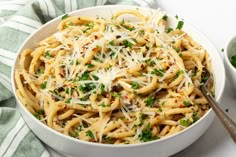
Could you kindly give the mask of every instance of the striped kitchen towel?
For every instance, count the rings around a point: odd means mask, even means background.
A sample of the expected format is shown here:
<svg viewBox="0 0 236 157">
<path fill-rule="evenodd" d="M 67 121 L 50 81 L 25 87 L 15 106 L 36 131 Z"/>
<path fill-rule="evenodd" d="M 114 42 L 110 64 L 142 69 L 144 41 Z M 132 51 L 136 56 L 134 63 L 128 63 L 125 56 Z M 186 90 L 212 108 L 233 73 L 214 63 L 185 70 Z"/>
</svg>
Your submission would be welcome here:
<svg viewBox="0 0 236 157">
<path fill-rule="evenodd" d="M 15 108 L 16 106 L 16 102 L 12 92 L 10 78 L 10 73 L 17 50 L 28 36 L 35 31 L 45 23 L 54 18 L 71 11 L 82 8 L 99 5 L 110 4 L 136 5 L 144 7 L 155 7 L 155 0 L 32 0 L 0 0 L 0 157 L 37 157 L 41 156 L 46 157 L 50 155 L 43 145 L 28 128 L 20 114 Z"/>
</svg>

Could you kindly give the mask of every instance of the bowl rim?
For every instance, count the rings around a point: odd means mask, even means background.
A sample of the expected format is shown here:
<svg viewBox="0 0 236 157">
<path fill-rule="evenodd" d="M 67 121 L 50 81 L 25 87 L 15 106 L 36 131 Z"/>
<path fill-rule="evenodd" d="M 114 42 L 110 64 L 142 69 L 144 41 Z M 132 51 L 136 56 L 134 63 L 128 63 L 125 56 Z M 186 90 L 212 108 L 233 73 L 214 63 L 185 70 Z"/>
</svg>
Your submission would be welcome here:
<svg viewBox="0 0 236 157">
<path fill-rule="evenodd" d="M 14 76 L 14 72 L 18 58 L 21 53 L 24 46 L 28 41 L 31 38 L 38 32 L 42 29 L 55 22 L 60 20 L 63 15 L 62 15 L 55 18 L 44 24 L 34 32 L 30 35 L 25 40 L 17 51 L 11 71 L 11 77 L 12 89 L 17 102 L 17 105 L 26 112 L 29 117 L 35 122 L 46 130 L 49 131 L 54 134 L 61 137 L 74 142 L 99 147 L 105 147 L 109 148 L 113 147 L 117 148 L 138 147 L 146 145 L 150 145 L 156 143 L 169 140 L 177 136 L 185 133 L 194 128 L 206 117 L 212 112 L 213 112 L 211 107 L 197 122 L 196 122 L 190 126 L 181 131 L 161 139 L 141 143 L 133 144 L 122 145 L 108 144 L 91 142 L 85 141 L 71 137 L 62 133 L 58 132 L 44 124 L 39 120 L 34 117 L 18 99 L 16 95 L 16 91 L 15 90 L 16 88 Z M 103 5 L 101 6 L 97 6 L 89 7 L 77 10 L 67 13 L 69 15 L 73 15 L 79 12 L 88 10 L 92 10 L 102 8 L 106 9 L 110 8 L 125 9 L 137 9 L 137 8 L 141 10 L 154 10 L 156 9 L 148 8 L 143 8 L 138 6 L 124 5 Z M 219 88 L 219 92 L 216 98 L 216 102 L 217 100 L 218 102 L 223 94 L 226 79 L 225 74 L 225 68 L 219 53 L 216 54 L 217 59 L 221 65 L 222 69 L 223 74 L 224 73 L 221 85 Z M 216 48 L 206 36 L 189 22 L 186 22 L 188 27 L 197 32 L 197 34 L 201 35 L 208 43 L 207 43 L 210 47 L 214 48 L 216 52 L 218 52 Z M 173 17 L 175 16 L 167 12 L 168 16 Z M 34 131 L 29 127 L 31 131 L 35 132 Z"/>
<path fill-rule="evenodd" d="M 232 71 L 236 73 L 236 68 L 231 64 L 230 59 L 231 56 L 229 56 L 233 54 L 231 53 L 230 52 L 229 47 L 232 43 L 234 40 L 236 44 L 236 36 L 234 35 L 230 37 L 226 43 L 224 56 L 225 60 L 225 61 L 227 65 L 231 70 Z M 236 53 L 235 54 L 236 56 Z"/>
</svg>

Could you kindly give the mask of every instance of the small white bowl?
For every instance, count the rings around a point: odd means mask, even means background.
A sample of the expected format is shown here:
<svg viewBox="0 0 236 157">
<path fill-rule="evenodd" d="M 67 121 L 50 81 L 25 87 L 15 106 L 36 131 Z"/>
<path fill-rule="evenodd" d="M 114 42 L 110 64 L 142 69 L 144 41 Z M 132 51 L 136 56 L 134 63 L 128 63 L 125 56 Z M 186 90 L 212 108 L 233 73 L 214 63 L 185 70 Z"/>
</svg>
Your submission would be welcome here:
<svg viewBox="0 0 236 157">
<path fill-rule="evenodd" d="M 214 119 L 215 115 L 211 108 L 204 116 L 191 126 L 180 132 L 163 139 L 158 140 L 145 143 L 129 145 L 115 145 L 103 144 L 87 142 L 69 137 L 54 130 L 45 125 L 35 118 L 24 106 L 17 98 L 18 106 L 23 117 L 27 124 L 37 137 L 49 146 L 60 152 L 71 156 L 90 157 L 145 157 L 150 157 L 154 156 L 163 157 L 170 156 L 182 150 L 190 145 L 200 137 L 208 128 Z M 225 83 L 225 71 L 223 63 L 215 47 L 211 44 L 207 38 L 193 27 L 187 23 L 185 23 L 183 30 L 189 34 L 192 38 L 206 49 L 211 58 L 216 87 L 215 91 L 216 101 L 219 101 L 224 89 Z M 61 16 L 46 24 L 28 38 L 22 45 L 17 54 L 15 64 L 12 69 L 12 81 L 14 94 L 16 91 L 16 87 L 14 77 L 14 70 L 19 61 L 19 57 L 24 49 L 29 48 L 34 48 L 37 42 L 49 36 L 55 32 L 58 24 L 61 20 Z M 116 5 L 112 6 L 101 6 L 81 9 L 68 14 L 71 15 L 83 15 L 96 17 L 96 14 L 106 18 L 110 18 L 115 11 L 127 9 L 136 9 L 136 6 L 123 6 Z M 177 23 L 174 16 L 169 16 L 173 25 L 176 26 Z M 139 8 L 142 13 L 146 13 L 152 11 L 151 9 Z"/>
<path fill-rule="evenodd" d="M 235 89 L 236 89 L 236 68 L 232 65 L 230 61 L 232 56 L 235 55 L 236 55 L 236 36 L 235 36 L 231 38 L 230 39 L 227 43 L 224 55 L 224 61 L 227 71 L 227 77 L 231 83 L 232 85 L 231 87 Z"/>
</svg>

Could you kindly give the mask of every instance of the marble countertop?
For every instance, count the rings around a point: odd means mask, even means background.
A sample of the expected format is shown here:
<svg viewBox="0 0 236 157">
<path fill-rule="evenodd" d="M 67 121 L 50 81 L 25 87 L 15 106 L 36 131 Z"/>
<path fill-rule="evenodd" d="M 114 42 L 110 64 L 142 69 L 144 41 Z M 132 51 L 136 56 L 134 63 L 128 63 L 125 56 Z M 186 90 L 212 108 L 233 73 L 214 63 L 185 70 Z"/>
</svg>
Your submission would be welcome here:
<svg viewBox="0 0 236 157">
<path fill-rule="evenodd" d="M 212 0 L 197 0 L 193 1 L 185 0 L 180 0 L 176 1 L 170 0 L 156 0 L 159 7 L 174 15 L 177 15 L 193 25 L 203 33 L 204 33 L 217 49 L 222 57 L 221 49 L 225 49 L 226 45 L 228 41 L 232 36 L 236 35 L 236 17 L 235 19 L 236 11 L 236 0 L 229 0 L 225 1 L 219 0 L 218 1 Z M 184 150 L 172 156 L 175 157 L 231 157 L 236 156 L 236 145 L 231 138 L 220 122 L 218 118 L 216 117 L 209 129 L 194 143 L 190 146 Z M 236 90 L 231 89 L 231 81 L 226 81 L 224 93 L 220 101 L 221 106 L 224 110 L 228 110 L 227 114 L 229 114 L 236 122 Z M 53 157 L 65 157 L 50 149 L 49 150 Z"/>
</svg>

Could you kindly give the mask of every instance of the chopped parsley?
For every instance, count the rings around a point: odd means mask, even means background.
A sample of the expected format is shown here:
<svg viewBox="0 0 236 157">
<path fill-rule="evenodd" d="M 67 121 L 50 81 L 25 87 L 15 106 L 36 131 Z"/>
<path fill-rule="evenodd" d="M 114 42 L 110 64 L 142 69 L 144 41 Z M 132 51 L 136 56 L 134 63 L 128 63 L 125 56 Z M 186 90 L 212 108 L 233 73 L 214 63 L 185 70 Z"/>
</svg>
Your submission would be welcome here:
<svg viewBox="0 0 236 157">
<path fill-rule="evenodd" d="M 236 55 L 233 55 L 230 59 L 231 64 L 236 68 Z"/>
<path fill-rule="evenodd" d="M 201 83 L 204 83 L 208 80 L 209 76 L 202 76 L 201 81 Z"/>
<path fill-rule="evenodd" d="M 41 115 L 44 115 L 44 111 L 45 110 L 41 109 L 39 110 L 33 114 L 34 116 L 35 117 L 40 120 L 41 119 Z"/>
<path fill-rule="evenodd" d="M 150 61 L 149 65 L 153 67 L 156 63 L 154 62 L 156 61 Z"/>
<path fill-rule="evenodd" d="M 108 44 L 113 46 L 114 44 L 114 40 L 112 40 L 109 42 L 110 43 Z"/>
<path fill-rule="evenodd" d="M 79 81 L 86 80 L 89 78 L 89 72 L 88 71 L 84 72 L 81 76 L 80 78 L 79 76 Z"/>
<path fill-rule="evenodd" d="M 191 105 L 192 104 L 188 101 L 183 101 L 184 106 L 187 107 Z"/>
<path fill-rule="evenodd" d="M 150 123 L 149 123 L 145 126 L 147 127 L 143 130 L 142 131 L 140 135 L 140 140 L 144 142 L 146 142 L 154 140 L 155 138 L 152 137 L 152 132 L 150 127 Z"/>
<path fill-rule="evenodd" d="M 96 81 L 100 79 L 95 75 L 92 75 L 92 76 Z"/>
<path fill-rule="evenodd" d="M 169 20 L 168 19 L 168 16 L 166 15 L 165 15 L 161 18 L 165 21 Z"/>
<path fill-rule="evenodd" d="M 111 93 L 111 96 L 116 98 L 120 98 L 121 97 L 121 93 Z"/>
<path fill-rule="evenodd" d="M 64 14 L 66 15 L 63 15 L 61 19 L 63 20 L 67 18 L 68 16 L 68 14 Z"/>
<path fill-rule="evenodd" d="M 132 47 L 133 44 L 127 40 L 124 40 L 123 43 L 125 47 L 133 48 Z"/>
<path fill-rule="evenodd" d="M 86 67 L 90 68 L 94 67 L 94 64 L 90 64 L 92 63 L 86 65 L 88 66 Z"/>
<path fill-rule="evenodd" d="M 162 69 L 155 69 L 157 68 L 153 69 L 153 72 L 152 70 L 151 74 L 155 74 L 155 75 L 163 77 L 164 75 L 164 70 Z"/>
<path fill-rule="evenodd" d="M 132 81 L 131 85 L 133 89 L 138 89 L 139 88 L 139 84 L 137 82 L 133 81 Z"/>
<path fill-rule="evenodd" d="M 155 97 L 154 96 L 150 96 L 144 101 L 148 107 L 153 107 L 155 101 Z"/>
<path fill-rule="evenodd" d="M 158 108 L 159 112 L 162 112 L 163 111 L 162 108 Z"/>
<path fill-rule="evenodd" d="M 179 56 L 182 57 L 184 55 L 181 53 L 179 53 Z"/>
<path fill-rule="evenodd" d="M 65 103 L 68 104 L 71 102 L 72 98 L 69 98 L 65 100 Z"/>
<path fill-rule="evenodd" d="M 193 71 L 192 75 L 193 77 L 196 76 L 199 71 L 199 69 L 197 69 Z"/>
<path fill-rule="evenodd" d="M 47 85 L 47 81 L 46 81 L 40 85 L 41 90 L 42 89 L 45 89 Z"/>
<path fill-rule="evenodd" d="M 74 24 L 71 20 L 69 24 L 71 26 L 73 26 Z"/>
<path fill-rule="evenodd" d="M 87 33 L 87 31 L 94 28 L 94 23 L 93 22 L 89 23 L 88 23 L 83 26 L 87 26 L 87 27 L 84 31 L 83 29 L 83 33 Z"/>
<path fill-rule="evenodd" d="M 177 47 L 173 47 L 173 48 L 178 54 L 180 51 L 181 50 Z"/>
<path fill-rule="evenodd" d="M 173 31 L 173 28 L 168 28 L 166 32 L 169 33 Z"/>
<path fill-rule="evenodd" d="M 86 131 L 86 136 L 88 136 L 92 139 L 95 139 L 94 136 L 93 132 L 91 130 L 87 130 L 89 131 Z"/>
<path fill-rule="evenodd" d="M 189 119 L 181 119 L 180 122 L 181 125 L 186 127 L 190 125 L 191 123 Z"/>
<path fill-rule="evenodd" d="M 121 23 L 122 26 L 126 29 L 130 31 L 136 30 L 135 29 L 135 27 L 127 26 L 129 25 L 124 25 L 124 22 L 123 24 Z"/>
<path fill-rule="evenodd" d="M 107 143 L 111 144 L 115 143 L 109 138 L 111 137 L 108 136 L 104 137 L 104 139 Z"/>
<path fill-rule="evenodd" d="M 52 57 L 50 53 L 48 52 L 50 51 L 46 51 L 44 54 L 44 56 L 48 58 Z"/>
<path fill-rule="evenodd" d="M 140 30 L 139 33 L 139 35 L 144 35 L 145 33 L 145 31 L 144 30 Z"/>
<path fill-rule="evenodd" d="M 109 107 L 110 105 L 103 103 L 97 106 L 100 106 L 105 107 Z"/>
<path fill-rule="evenodd" d="M 69 134 L 70 136 L 75 138 L 79 136 L 77 135 L 79 135 L 77 131 L 73 131 L 75 132 L 69 132 Z"/>
<path fill-rule="evenodd" d="M 185 71 L 181 70 L 179 71 L 178 71 L 174 77 L 174 79 L 177 79 L 180 75 L 184 73 L 184 72 Z"/>
<path fill-rule="evenodd" d="M 85 101 L 89 99 L 85 97 L 84 97 L 79 99 L 82 101 Z"/>
<path fill-rule="evenodd" d="M 83 92 L 90 91 L 96 88 L 96 86 L 92 83 L 85 83 L 84 85 L 80 85 L 79 88 L 79 90 Z"/>
<path fill-rule="evenodd" d="M 194 111 L 192 116 L 193 120 L 193 123 L 197 121 L 199 119 L 198 114 L 198 112 Z"/>
<path fill-rule="evenodd" d="M 221 52 L 224 52 L 224 48 L 223 49 L 222 47 Z"/>
<path fill-rule="evenodd" d="M 181 30 L 184 24 L 184 22 L 183 21 L 179 21 L 176 28 L 177 29 Z"/>
<path fill-rule="evenodd" d="M 69 94 L 69 90 L 68 86 L 65 90 L 65 93 L 68 94 Z"/>
<path fill-rule="evenodd" d="M 105 91 L 105 85 L 102 83 L 100 87 L 101 91 L 101 93 L 104 93 Z"/>
</svg>

